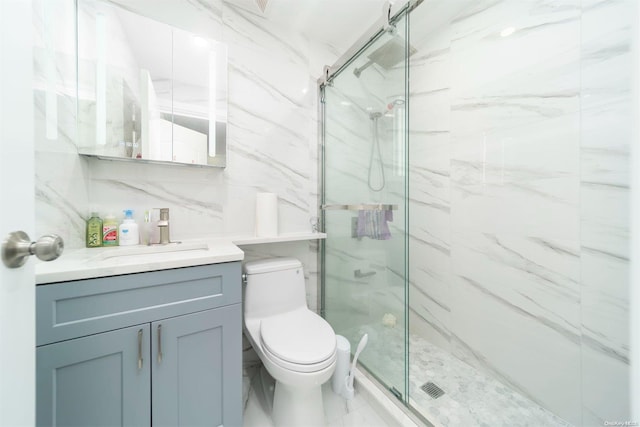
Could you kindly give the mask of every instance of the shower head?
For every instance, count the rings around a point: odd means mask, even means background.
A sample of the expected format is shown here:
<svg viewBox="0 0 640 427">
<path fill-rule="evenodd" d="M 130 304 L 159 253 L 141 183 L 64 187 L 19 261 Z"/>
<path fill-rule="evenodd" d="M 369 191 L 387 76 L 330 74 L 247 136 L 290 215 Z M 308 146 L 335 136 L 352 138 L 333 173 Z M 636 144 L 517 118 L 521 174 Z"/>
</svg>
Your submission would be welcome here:
<svg viewBox="0 0 640 427">
<path fill-rule="evenodd" d="M 359 77 L 364 70 L 374 63 L 380 66 L 386 70 L 390 69 L 405 59 L 405 40 L 398 36 L 394 36 L 384 44 L 368 55 L 368 61 L 361 67 L 354 69 L 354 76 Z M 413 46 L 409 45 L 409 56 L 413 55 L 417 50 Z"/>
</svg>

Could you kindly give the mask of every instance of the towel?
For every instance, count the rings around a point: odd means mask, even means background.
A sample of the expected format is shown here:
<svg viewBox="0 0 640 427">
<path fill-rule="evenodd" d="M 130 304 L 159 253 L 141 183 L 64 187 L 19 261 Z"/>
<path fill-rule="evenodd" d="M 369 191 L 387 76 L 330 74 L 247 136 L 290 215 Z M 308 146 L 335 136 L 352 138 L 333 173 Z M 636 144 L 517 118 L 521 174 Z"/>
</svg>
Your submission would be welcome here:
<svg viewBox="0 0 640 427">
<path fill-rule="evenodd" d="M 389 229 L 388 222 L 393 222 L 393 212 L 390 210 L 358 210 L 357 230 L 356 235 L 358 238 L 367 237 L 377 240 L 387 240 L 391 239 L 391 234 Z"/>
</svg>

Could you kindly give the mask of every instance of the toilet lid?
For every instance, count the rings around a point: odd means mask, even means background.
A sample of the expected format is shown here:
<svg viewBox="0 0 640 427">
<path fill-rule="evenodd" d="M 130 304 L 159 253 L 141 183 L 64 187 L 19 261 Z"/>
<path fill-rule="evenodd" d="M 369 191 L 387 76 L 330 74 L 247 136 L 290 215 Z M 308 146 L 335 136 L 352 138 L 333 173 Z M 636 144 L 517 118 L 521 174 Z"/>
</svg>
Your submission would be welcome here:
<svg viewBox="0 0 640 427">
<path fill-rule="evenodd" d="M 319 316 L 307 309 L 303 309 L 271 317 L 262 320 L 260 329 L 262 343 L 271 354 L 285 361 L 297 364 L 316 364 L 324 361 L 332 357 L 336 350 L 336 338 L 335 333 L 329 324 Z"/>
</svg>

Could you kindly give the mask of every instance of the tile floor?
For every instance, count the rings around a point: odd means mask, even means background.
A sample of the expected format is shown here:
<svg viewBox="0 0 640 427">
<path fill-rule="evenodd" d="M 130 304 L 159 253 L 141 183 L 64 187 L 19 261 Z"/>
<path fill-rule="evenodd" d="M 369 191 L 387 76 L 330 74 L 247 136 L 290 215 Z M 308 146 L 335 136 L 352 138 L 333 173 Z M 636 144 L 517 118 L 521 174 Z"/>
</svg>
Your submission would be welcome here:
<svg viewBox="0 0 640 427">
<path fill-rule="evenodd" d="M 356 389 L 355 398 L 349 401 L 333 393 L 330 381 L 323 386 L 323 392 L 325 415 L 325 422 L 328 427 L 384 427 L 389 426 L 374 409 L 365 396 Z M 246 376 L 254 377 L 256 370 L 250 370 L 245 377 L 245 384 L 249 384 L 248 395 L 246 399 L 244 413 L 243 427 L 274 427 L 271 419 L 264 407 L 262 392 L 255 381 L 247 381 Z"/>
</svg>

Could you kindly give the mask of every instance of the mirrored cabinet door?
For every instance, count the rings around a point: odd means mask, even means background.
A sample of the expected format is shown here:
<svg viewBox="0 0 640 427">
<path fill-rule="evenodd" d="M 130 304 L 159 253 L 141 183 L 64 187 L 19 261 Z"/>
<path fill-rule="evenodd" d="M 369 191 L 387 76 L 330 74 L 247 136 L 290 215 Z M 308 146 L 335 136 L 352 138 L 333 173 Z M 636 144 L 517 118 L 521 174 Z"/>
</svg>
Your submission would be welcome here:
<svg viewBox="0 0 640 427">
<path fill-rule="evenodd" d="M 81 154 L 113 159 L 130 159 L 134 161 L 163 162 L 222 167 L 226 165 L 227 75 L 227 45 L 150 19 L 108 2 L 95 0 L 79 0 L 77 13 L 78 79 L 78 149 Z"/>
</svg>

